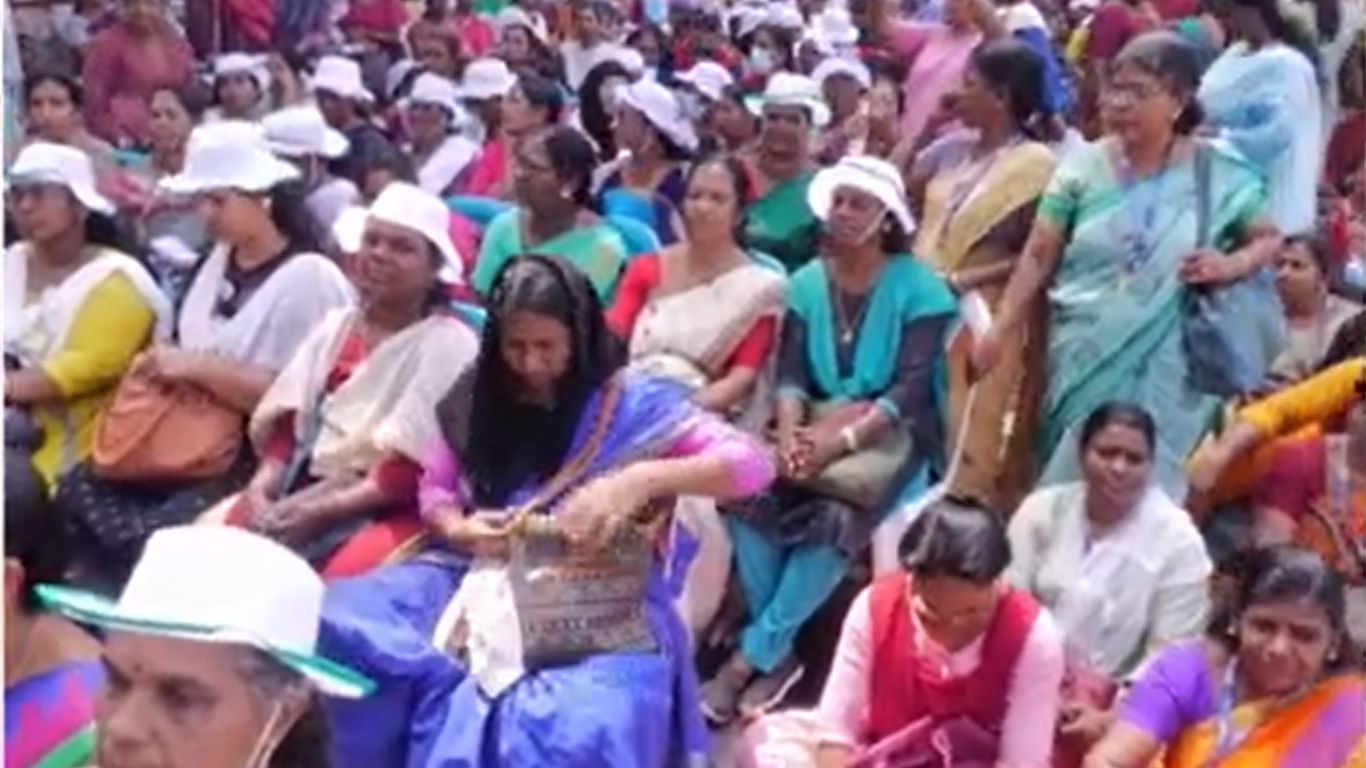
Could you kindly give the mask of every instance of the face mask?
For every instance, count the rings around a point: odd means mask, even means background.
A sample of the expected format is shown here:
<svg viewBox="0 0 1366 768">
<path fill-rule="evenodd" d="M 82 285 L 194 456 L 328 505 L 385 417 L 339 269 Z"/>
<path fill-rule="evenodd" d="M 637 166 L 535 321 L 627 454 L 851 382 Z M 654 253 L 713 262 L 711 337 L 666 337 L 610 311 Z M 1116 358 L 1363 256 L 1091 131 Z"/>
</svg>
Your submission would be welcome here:
<svg viewBox="0 0 1366 768">
<path fill-rule="evenodd" d="M 757 47 L 752 50 L 748 60 L 748 65 L 751 71 L 757 74 L 769 74 L 774 70 L 776 63 L 773 55 L 769 49 L 762 47 Z"/>
</svg>

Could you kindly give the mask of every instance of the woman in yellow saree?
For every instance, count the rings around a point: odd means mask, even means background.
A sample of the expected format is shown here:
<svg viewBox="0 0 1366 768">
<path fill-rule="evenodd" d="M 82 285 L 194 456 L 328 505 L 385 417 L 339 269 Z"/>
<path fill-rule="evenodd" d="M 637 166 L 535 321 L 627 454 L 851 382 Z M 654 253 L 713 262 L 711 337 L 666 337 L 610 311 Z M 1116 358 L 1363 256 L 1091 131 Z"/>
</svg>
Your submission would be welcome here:
<svg viewBox="0 0 1366 768">
<path fill-rule="evenodd" d="M 1336 573 L 1311 552 L 1287 547 L 1253 552 L 1240 567 L 1232 608 L 1215 621 L 1206 640 L 1173 645 L 1152 660 L 1125 700 L 1119 720 L 1086 759 L 1085 768 L 1358 768 L 1366 758 L 1366 687 L 1359 669 L 1360 655 L 1346 629 L 1344 587 Z"/>
</svg>

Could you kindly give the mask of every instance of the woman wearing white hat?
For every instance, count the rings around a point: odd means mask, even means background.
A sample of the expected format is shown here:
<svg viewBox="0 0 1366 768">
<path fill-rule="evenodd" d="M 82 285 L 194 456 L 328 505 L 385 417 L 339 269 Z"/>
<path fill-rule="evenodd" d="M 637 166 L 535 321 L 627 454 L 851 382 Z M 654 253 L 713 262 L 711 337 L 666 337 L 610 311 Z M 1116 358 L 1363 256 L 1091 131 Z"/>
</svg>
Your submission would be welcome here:
<svg viewBox="0 0 1366 768">
<path fill-rule="evenodd" d="M 545 20 L 539 13 L 533 14 L 512 4 L 501 11 L 495 21 L 499 35 L 499 43 L 496 55 L 503 60 L 515 71 L 536 71 L 540 76 L 563 80 L 563 66 L 549 43 L 549 34 Z"/>
<path fill-rule="evenodd" d="M 23 149 L 10 169 L 7 208 L 22 239 L 7 250 L 4 259 L 4 338 L 7 374 L 4 383 L 5 407 L 28 410 L 42 433 L 33 461 L 50 485 L 88 454 L 97 415 L 113 388 L 144 346 L 155 338 L 165 338 L 170 330 L 170 306 L 152 278 L 136 260 L 115 248 L 113 206 L 95 190 L 93 166 L 84 152 L 65 146 L 38 141 Z"/>
<path fill-rule="evenodd" d="M 872 86 L 872 76 L 867 66 L 856 58 L 829 57 L 820 62 L 812 74 L 812 78 L 820 87 L 831 114 L 830 124 L 822 131 L 815 154 L 817 161 L 824 165 L 833 164 L 847 154 L 857 155 L 866 153 L 870 123 L 868 94 Z"/>
<path fill-rule="evenodd" d="M 219 244 L 198 268 L 178 310 L 175 345 L 158 346 L 142 356 L 134 370 L 140 376 L 190 392 L 210 395 L 245 419 L 310 331 L 329 311 L 354 304 L 354 290 L 337 266 L 319 253 L 317 225 L 305 207 L 295 168 L 270 154 L 257 125 L 227 121 L 197 128 L 191 138 L 184 171 L 161 182 L 170 193 L 194 196 Z M 99 580 L 121 581 L 145 537 L 158 528 L 191 520 L 212 503 L 240 489 L 250 477 L 255 463 L 249 451 L 238 449 L 236 459 L 225 473 L 205 479 L 167 477 L 115 480 L 104 477 L 90 461 L 77 467 L 58 490 L 57 499 L 77 531 L 76 552 L 79 564 Z"/>
<path fill-rule="evenodd" d="M 206 116 L 206 121 L 235 120 L 253 121 L 262 117 L 268 105 L 267 100 L 271 80 L 264 57 L 238 52 L 218 56 L 213 63 L 213 100 L 216 106 Z"/>
<path fill-rule="evenodd" d="M 559 83 L 534 74 L 518 74 L 517 82 L 503 101 L 499 136 L 486 144 L 461 185 L 461 194 L 505 199 L 511 197 L 512 180 L 516 173 L 512 169 L 519 147 L 526 138 L 559 123 L 564 107 L 565 96 Z"/>
<path fill-rule="evenodd" d="M 776 443 L 782 478 L 769 492 L 724 508 L 735 550 L 735 563 L 748 608 L 748 621 L 739 633 L 739 649 L 703 689 L 704 710 L 717 722 L 758 714 L 778 703 L 803 672 L 792 645 L 797 632 L 835 590 L 851 564 L 867 547 L 876 520 L 892 505 L 913 475 L 939 456 L 942 445 L 938 376 L 948 331 L 958 312 L 949 287 L 928 267 L 906 254 L 908 234 L 914 228 L 900 173 L 886 161 L 854 156 L 818 173 L 809 190 L 810 205 L 825 226 L 822 257 L 793 274 L 779 365 Z"/>
<path fill-rule="evenodd" d="M 375 689 L 367 677 L 316 654 L 324 587 L 304 561 L 264 537 L 228 527 L 176 526 L 153 534 L 117 602 L 98 595 L 51 584 L 37 586 L 38 598 L 50 608 L 78 622 L 103 629 L 106 687 L 97 711 L 95 764 L 107 768 L 155 765 L 161 768 L 325 768 L 331 763 L 320 694 L 338 698 L 361 698 Z"/>
<path fill-rule="evenodd" d="M 344 242 L 342 249 L 358 253 L 351 273 L 360 295 L 360 306 L 334 311 L 315 327 L 267 391 L 251 417 L 250 435 L 261 464 L 227 519 L 267 534 L 305 554 L 329 578 L 354 575 L 389 559 L 423 528 L 415 512 L 417 482 L 426 450 L 440 440 L 435 405 L 478 354 L 479 341 L 472 329 L 450 313 L 449 284 L 461 282 L 462 261 L 447 233 L 448 209 L 438 198 L 410 184 L 398 182 L 388 186 L 366 213 L 359 245 Z"/>
<path fill-rule="evenodd" d="M 359 202 L 360 192 L 350 180 L 331 175 L 329 163 L 344 156 L 349 148 L 349 143 L 341 133 L 329 127 L 315 106 L 296 106 L 267 115 L 262 122 L 263 136 L 272 153 L 298 168 L 307 196 L 306 205 L 324 231 L 328 233 L 344 209 Z"/>
<path fill-rule="evenodd" d="M 678 240 L 683 230 L 679 212 L 685 192 L 685 163 L 697 147 L 697 138 L 678 98 L 670 91 L 655 81 L 642 79 L 620 90 L 615 106 L 615 145 L 623 157 L 599 170 L 600 183 L 598 189 L 602 210 L 607 214 L 619 213 L 641 219 L 654 228 L 663 244 L 668 245 Z"/>
<path fill-rule="evenodd" d="M 355 172 L 355 158 L 370 151 L 370 147 L 390 141 L 370 118 L 370 110 L 375 101 L 374 96 L 364 85 L 359 64 L 343 56 L 328 55 L 319 60 L 314 73 L 308 80 L 308 87 L 328 125 L 343 134 L 350 144 L 350 152 L 333 166 L 339 175 L 360 186 L 361 182 Z"/>
<path fill-rule="evenodd" d="M 816 257 L 816 237 L 818 226 L 807 202 L 807 189 L 816 171 L 811 154 L 814 131 L 828 124 L 830 115 L 817 84 L 808 77 L 779 72 L 770 78 L 760 102 L 760 133 L 753 152 L 754 165 L 760 180 L 758 197 L 747 213 L 745 235 L 747 244 L 780 260 L 791 272 Z"/>
<path fill-rule="evenodd" d="M 404 117 L 411 144 L 408 149 L 415 161 L 420 186 L 431 194 L 443 196 L 453 193 L 458 181 L 480 151 L 479 145 L 459 132 L 462 123 L 467 123 L 472 119 L 459 104 L 456 89 L 449 81 L 434 74 L 424 73 L 416 79 L 405 106 Z"/>
<path fill-rule="evenodd" d="M 472 60 L 466 67 L 456 88 L 456 96 L 477 120 L 473 137 L 482 143 L 497 136 L 500 124 L 502 102 L 517 82 L 517 78 L 502 60 L 494 58 Z"/>
</svg>

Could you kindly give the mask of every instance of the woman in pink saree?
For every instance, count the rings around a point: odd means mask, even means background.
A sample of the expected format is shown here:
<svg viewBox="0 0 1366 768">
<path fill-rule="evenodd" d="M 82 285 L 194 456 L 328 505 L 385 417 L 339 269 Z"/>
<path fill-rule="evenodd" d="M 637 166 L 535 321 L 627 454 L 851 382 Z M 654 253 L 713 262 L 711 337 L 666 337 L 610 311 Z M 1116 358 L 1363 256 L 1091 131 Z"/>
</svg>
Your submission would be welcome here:
<svg viewBox="0 0 1366 768">
<path fill-rule="evenodd" d="M 165 0 L 122 0 L 119 22 L 98 34 L 86 49 L 83 76 L 86 92 L 86 124 L 101 138 L 121 147 L 144 147 L 150 143 L 150 102 L 153 92 L 166 88 L 177 89 L 190 82 L 194 71 L 194 54 L 188 42 L 169 20 L 170 16 Z"/>
</svg>

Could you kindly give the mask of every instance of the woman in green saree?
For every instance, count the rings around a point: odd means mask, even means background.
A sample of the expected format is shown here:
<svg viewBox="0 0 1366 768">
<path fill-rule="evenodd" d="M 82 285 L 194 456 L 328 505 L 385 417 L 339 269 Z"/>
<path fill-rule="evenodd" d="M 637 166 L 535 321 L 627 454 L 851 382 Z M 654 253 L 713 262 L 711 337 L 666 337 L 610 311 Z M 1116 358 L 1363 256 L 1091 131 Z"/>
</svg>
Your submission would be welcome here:
<svg viewBox="0 0 1366 768">
<path fill-rule="evenodd" d="M 942 449 L 941 384 L 945 338 L 957 312 L 948 286 L 926 265 L 905 254 L 907 234 L 913 227 L 900 174 L 890 163 L 870 157 L 849 157 L 816 175 L 810 186 L 809 204 L 826 226 L 822 257 L 793 274 L 779 358 L 776 445 L 781 477 L 769 492 L 726 507 L 725 520 L 734 544 L 735 564 L 747 609 L 747 623 L 741 628 L 737 650 L 703 689 L 703 710 L 714 723 L 755 716 L 777 704 L 804 672 L 793 653 L 793 640 L 804 623 L 821 607 L 868 544 L 881 512 L 889 508 L 910 476 Z"/>
<path fill-rule="evenodd" d="M 813 132 L 829 122 L 830 114 L 817 84 L 808 77 L 780 72 L 771 76 L 761 99 L 760 133 L 750 160 L 759 194 L 747 213 L 744 226 L 745 243 L 752 249 L 775 256 L 791 273 L 816 257 L 818 224 L 807 201 L 807 193 L 816 169 L 810 155 Z"/>
<path fill-rule="evenodd" d="M 979 376 L 992 369 L 1003 355 L 1004 342 L 1025 319 L 1031 300 L 1048 289 L 1047 382 L 1038 455 L 1044 463 L 1044 484 L 1079 480 L 1075 432 L 1088 414 L 1106 400 L 1127 400 L 1162 418 L 1155 457 L 1155 477 L 1173 499 L 1185 497 L 1183 463 L 1206 428 L 1219 402 L 1190 385 L 1181 324 L 1187 297 L 1194 287 L 1224 285 L 1253 276 L 1268 263 L 1280 240 L 1264 215 L 1265 191 L 1256 171 L 1236 156 L 1211 144 L 1201 145 L 1188 137 L 1201 120 L 1194 94 L 1199 75 L 1196 50 L 1173 33 L 1158 32 L 1137 37 L 1118 56 L 1103 99 L 1111 135 L 1067 155 L 1041 200 L 1029 239 L 1008 284 L 994 327 L 977 341 L 972 364 Z M 1209 248 L 1198 248 L 1195 158 L 1200 151 L 1209 157 Z"/>
<path fill-rule="evenodd" d="M 530 253 L 563 257 L 587 276 L 601 299 L 610 298 L 624 265 L 627 249 L 617 230 L 589 209 L 591 181 L 597 160 L 589 140 L 575 129 L 560 125 L 527 138 L 518 146 L 514 180 L 521 205 L 499 215 L 488 225 L 472 275 L 472 286 L 482 295 L 487 295 L 503 266 L 515 255 Z"/>
</svg>

